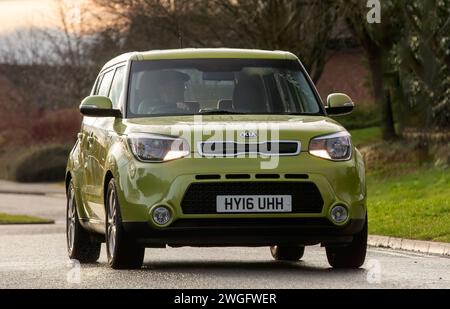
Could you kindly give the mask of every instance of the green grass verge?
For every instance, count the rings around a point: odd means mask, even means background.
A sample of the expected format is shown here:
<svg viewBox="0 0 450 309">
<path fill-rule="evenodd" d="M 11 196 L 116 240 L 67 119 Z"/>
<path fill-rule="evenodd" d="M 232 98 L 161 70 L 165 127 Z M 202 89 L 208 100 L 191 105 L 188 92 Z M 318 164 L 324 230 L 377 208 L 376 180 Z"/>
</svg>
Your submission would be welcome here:
<svg viewBox="0 0 450 309">
<path fill-rule="evenodd" d="M 381 177 L 369 176 L 367 180 L 368 194 L 369 233 L 374 234 L 416 239 L 450 242 L 450 169 L 427 169 L 423 168 L 408 174 L 392 177 Z"/>
<path fill-rule="evenodd" d="M 350 133 L 352 137 L 352 141 L 354 145 L 359 146 L 363 146 L 380 140 L 381 138 L 381 129 L 378 127 L 371 127 L 369 128 L 350 130 Z"/>
<path fill-rule="evenodd" d="M 356 105 L 351 113 L 347 115 L 331 117 L 340 123 L 347 129 L 358 129 L 376 126 L 380 124 L 380 117 L 381 115 L 379 106 L 377 104 L 366 102 L 366 103 Z"/>
<path fill-rule="evenodd" d="M 2 213 L 0 213 L 0 224 L 50 224 L 54 223 L 54 220 L 48 219 L 29 216 L 23 215 L 13 215 Z"/>
</svg>

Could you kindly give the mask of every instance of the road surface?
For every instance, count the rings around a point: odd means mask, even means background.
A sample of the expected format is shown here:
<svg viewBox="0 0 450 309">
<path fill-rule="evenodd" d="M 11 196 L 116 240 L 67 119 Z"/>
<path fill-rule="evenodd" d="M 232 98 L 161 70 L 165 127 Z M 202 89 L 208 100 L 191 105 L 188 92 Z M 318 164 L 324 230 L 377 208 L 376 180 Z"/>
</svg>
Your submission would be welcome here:
<svg viewBox="0 0 450 309">
<path fill-rule="evenodd" d="M 318 246 L 307 247 L 304 258 L 299 263 L 277 262 L 272 259 L 268 248 L 189 248 L 146 249 L 144 268 L 140 270 L 112 270 L 107 267 L 104 245 L 99 263 L 84 265 L 71 264 L 67 257 L 64 230 L 65 199 L 62 194 L 52 192 L 48 195 L 0 194 L 0 212 L 6 212 L 36 215 L 54 219 L 57 224 L 49 225 L 26 225 L 0 226 L 0 288 L 193 288 L 383 288 L 450 288 L 450 258 L 431 256 L 385 249 L 369 248 L 366 263 L 361 270 L 332 270 L 327 263 L 324 249 Z"/>
</svg>

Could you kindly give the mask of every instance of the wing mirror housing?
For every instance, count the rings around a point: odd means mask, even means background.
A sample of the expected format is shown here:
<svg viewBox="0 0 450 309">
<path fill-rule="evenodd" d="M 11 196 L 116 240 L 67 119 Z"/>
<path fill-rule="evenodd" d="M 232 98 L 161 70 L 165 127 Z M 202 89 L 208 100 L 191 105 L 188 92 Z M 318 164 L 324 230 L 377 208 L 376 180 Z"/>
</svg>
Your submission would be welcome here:
<svg viewBox="0 0 450 309">
<path fill-rule="evenodd" d="M 112 102 L 109 98 L 104 96 L 93 95 L 87 97 L 81 102 L 80 106 L 80 110 L 81 114 L 85 116 L 96 117 L 115 117 L 119 118 L 123 116 L 119 109 L 114 109 Z"/>
<path fill-rule="evenodd" d="M 352 100 L 348 95 L 341 93 L 333 93 L 327 96 L 327 103 L 326 110 L 329 115 L 345 115 L 351 113 L 354 107 L 354 104 Z"/>
</svg>

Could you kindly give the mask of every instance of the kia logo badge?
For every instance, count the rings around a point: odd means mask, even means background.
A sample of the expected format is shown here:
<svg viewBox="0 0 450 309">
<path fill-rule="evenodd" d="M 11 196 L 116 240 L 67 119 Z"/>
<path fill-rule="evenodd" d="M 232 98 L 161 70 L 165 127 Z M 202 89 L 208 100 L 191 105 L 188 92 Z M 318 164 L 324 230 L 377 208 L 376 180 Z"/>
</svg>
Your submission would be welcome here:
<svg viewBox="0 0 450 309">
<path fill-rule="evenodd" d="M 245 131 L 240 133 L 240 137 L 245 138 L 255 138 L 257 137 L 257 133 L 255 132 L 249 131 Z"/>
</svg>

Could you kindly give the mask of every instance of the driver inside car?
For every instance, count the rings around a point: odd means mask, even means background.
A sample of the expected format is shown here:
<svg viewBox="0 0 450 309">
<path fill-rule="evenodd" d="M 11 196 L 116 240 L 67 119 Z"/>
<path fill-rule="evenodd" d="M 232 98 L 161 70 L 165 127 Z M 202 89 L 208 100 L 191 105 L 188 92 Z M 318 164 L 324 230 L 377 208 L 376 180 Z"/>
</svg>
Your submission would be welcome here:
<svg viewBox="0 0 450 309">
<path fill-rule="evenodd" d="M 141 77 L 140 84 L 140 88 L 142 99 L 139 105 L 138 112 L 140 114 L 184 113 L 190 111 L 189 106 L 183 101 L 185 100 L 184 95 L 186 84 L 190 79 L 188 75 L 181 72 L 172 70 L 173 71 L 160 71 L 150 74 L 145 74 Z"/>
</svg>

